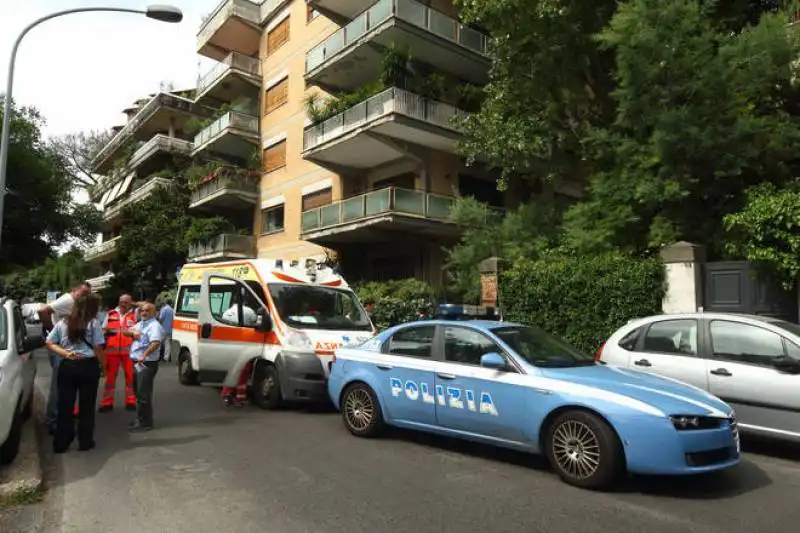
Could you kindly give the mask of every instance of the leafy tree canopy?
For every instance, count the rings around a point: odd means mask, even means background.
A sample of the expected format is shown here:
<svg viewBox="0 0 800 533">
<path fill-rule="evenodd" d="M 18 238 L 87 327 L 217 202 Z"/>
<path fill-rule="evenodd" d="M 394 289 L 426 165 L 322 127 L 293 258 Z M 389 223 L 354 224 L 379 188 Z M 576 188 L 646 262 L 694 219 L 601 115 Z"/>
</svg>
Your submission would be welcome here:
<svg viewBox="0 0 800 533">
<path fill-rule="evenodd" d="M 100 214 L 92 206 L 76 205 L 72 200 L 71 195 L 75 188 L 61 159 L 42 138 L 43 118 L 35 108 L 15 108 L 12 116 L 8 165 L 7 186 L 0 253 L 0 274 L 42 263 L 53 255 L 55 248 L 72 240 L 85 241 L 99 230 Z"/>
</svg>

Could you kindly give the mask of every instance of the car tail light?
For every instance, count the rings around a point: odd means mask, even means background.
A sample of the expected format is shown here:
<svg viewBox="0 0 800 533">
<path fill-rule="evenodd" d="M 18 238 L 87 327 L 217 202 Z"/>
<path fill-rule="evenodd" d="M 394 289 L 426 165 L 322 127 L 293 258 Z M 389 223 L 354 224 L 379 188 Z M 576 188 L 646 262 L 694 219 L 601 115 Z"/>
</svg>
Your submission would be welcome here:
<svg viewBox="0 0 800 533">
<path fill-rule="evenodd" d="M 598 348 L 595 354 L 594 359 L 596 361 L 600 361 L 602 354 L 602 352 L 606 342 L 604 340 Z"/>
</svg>

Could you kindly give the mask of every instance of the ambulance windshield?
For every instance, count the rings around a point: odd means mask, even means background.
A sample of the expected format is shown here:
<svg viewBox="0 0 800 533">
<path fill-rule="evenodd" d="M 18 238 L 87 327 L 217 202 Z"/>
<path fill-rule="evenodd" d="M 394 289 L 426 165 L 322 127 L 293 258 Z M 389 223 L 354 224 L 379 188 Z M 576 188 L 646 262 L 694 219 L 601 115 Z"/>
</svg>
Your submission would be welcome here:
<svg viewBox="0 0 800 533">
<path fill-rule="evenodd" d="M 341 330 L 357 330 L 372 331 L 372 326 L 367 314 L 352 291 L 316 286 L 284 284 L 269 284 L 268 288 L 281 319 L 288 325 L 292 327 L 306 329 Z"/>
</svg>

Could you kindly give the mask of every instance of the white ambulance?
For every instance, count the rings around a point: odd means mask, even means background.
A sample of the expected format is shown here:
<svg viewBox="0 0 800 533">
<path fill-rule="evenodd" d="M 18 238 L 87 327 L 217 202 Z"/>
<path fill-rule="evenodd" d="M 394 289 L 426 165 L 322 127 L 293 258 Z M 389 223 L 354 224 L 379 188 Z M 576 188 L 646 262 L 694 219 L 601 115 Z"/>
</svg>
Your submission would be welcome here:
<svg viewBox="0 0 800 533">
<path fill-rule="evenodd" d="M 251 387 L 253 402 L 264 408 L 275 409 L 284 402 L 308 402 L 327 401 L 326 380 L 335 350 L 343 346 L 359 344 L 374 336 L 375 330 L 366 312 L 356 296 L 339 273 L 312 258 L 291 261 L 260 259 L 201 264 L 187 264 L 180 270 L 173 331 L 173 348 L 178 355 L 177 360 L 179 380 L 184 385 L 202 384 L 235 386 L 239 375 L 248 362 L 254 361 Z"/>
</svg>

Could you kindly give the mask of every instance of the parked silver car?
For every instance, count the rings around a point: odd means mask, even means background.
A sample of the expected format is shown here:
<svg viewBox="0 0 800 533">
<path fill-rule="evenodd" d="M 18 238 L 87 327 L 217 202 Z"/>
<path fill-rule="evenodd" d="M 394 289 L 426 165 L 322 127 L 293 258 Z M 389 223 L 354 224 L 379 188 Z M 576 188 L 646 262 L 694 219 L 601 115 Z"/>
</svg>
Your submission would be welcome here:
<svg viewBox="0 0 800 533">
<path fill-rule="evenodd" d="M 640 370 L 675 379 L 699 387 L 722 399 L 734 408 L 742 431 L 800 442 L 800 326 L 770 317 L 709 312 L 701 313 L 662 315 L 633 320 L 618 330 L 598 350 L 596 358 L 610 365 Z"/>
</svg>

